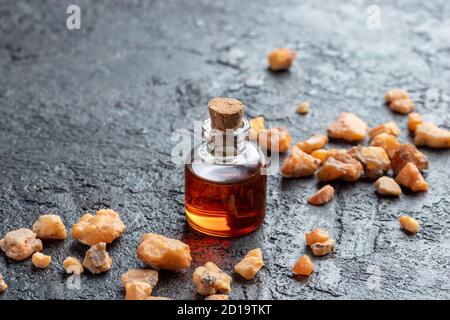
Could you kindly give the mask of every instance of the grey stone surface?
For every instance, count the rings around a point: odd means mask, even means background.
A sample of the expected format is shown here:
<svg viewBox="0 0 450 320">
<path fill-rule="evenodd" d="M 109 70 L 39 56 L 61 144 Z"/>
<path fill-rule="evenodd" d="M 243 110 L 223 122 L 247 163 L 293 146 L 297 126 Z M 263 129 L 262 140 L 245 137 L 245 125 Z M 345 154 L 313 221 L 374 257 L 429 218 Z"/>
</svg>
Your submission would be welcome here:
<svg viewBox="0 0 450 320">
<path fill-rule="evenodd" d="M 82 213 L 109 206 L 121 213 L 128 228 L 125 235 L 107 248 L 114 261 L 111 272 L 100 275 L 82 275 L 80 290 L 68 290 L 61 264 L 67 255 L 82 257 L 86 247 L 72 240 L 45 242 L 44 252 L 53 256 L 53 263 L 48 270 L 35 270 L 29 261 L 17 263 L 0 254 L 0 269 L 11 287 L 0 299 L 123 299 L 119 276 L 130 268 L 142 266 L 134 255 L 141 234 L 150 231 L 181 239 L 191 246 L 194 260 L 190 270 L 178 273 L 162 272 L 154 294 L 183 299 L 197 298 L 190 280 L 193 269 L 210 259 L 229 272 L 249 248 L 262 247 L 267 265 L 253 281 L 247 282 L 235 276 L 231 298 L 237 299 L 371 299 L 450 298 L 450 248 L 449 151 L 423 150 L 432 161 L 426 178 L 432 188 L 424 194 L 405 193 L 400 199 L 381 198 L 375 194 L 372 183 L 336 184 L 337 198 L 321 208 L 309 206 L 305 199 L 318 188 L 315 178 L 283 181 L 280 176 L 269 177 L 268 216 L 262 228 L 243 238 L 228 240 L 211 238 L 194 233 L 185 226 L 183 208 L 183 169 L 170 162 L 171 134 L 177 128 L 192 129 L 193 121 L 207 117 L 207 100 L 215 96 L 232 96 L 243 100 L 247 106 L 247 117 L 265 115 L 268 126 L 287 126 L 296 141 L 322 131 L 342 111 L 353 111 L 373 126 L 388 120 L 395 120 L 402 129 L 401 141 L 411 141 L 406 129 L 406 117 L 393 114 L 383 104 L 383 91 L 399 86 L 410 91 L 419 112 L 439 125 L 450 129 L 450 44 L 450 3 L 446 1 L 378 1 L 381 11 L 381 30 L 370 30 L 366 27 L 367 9 L 372 1 L 259 1 L 83 0 L 33 1 L 11 0 L 0 3 L 0 234 L 21 227 L 29 227 L 40 214 L 50 212 L 59 213 L 70 227 Z M 313 260 L 317 271 L 308 279 L 293 279 L 290 269 L 297 258 L 306 252 L 303 233 L 315 225 L 329 229 L 337 243 L 335 252 L 330 256 Z M 294 48 L 299 56 L 290 72 L 272 75 L 266 68 L 266 53 L 279 46 Z M 65 28 L 66 7 L 73 2 L 81 6 L 83 27 L 77 32 Z M 401 213 L 411 214 L 422 222 L 422 232 L 410 237 L 399 229 L 398 218 Z M 310 100 L 311 112 L 305 116 L 294 114 L 296 103 Z"/>
</svg>

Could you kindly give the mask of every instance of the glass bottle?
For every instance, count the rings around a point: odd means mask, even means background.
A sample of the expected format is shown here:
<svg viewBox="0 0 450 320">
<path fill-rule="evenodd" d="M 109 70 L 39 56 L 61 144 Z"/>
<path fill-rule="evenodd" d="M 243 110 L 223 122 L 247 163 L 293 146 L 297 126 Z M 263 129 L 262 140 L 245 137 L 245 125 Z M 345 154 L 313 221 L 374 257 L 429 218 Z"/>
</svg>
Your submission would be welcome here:
<svg viewBox="0 0 450 320">
<path fill-rule="evenodd" d="M 211 118 L 203 121 L 202 130 L 202 145 L 193 148 L 189 160 L 185 166 L 185 208 L 187 221 L 191 227 L 200 232 L 219 237 L 234 237 L 244 235 L 258 228 L 263 222 L 266 210 L 267 178 L 265 171 L 266 159 L 263 153 L 256 144 L 248 141 L 250 125 L 246 119 L 242 119 L 242 124 L 238 129 L 222 131 L 211 128 Z"/>
</svg>

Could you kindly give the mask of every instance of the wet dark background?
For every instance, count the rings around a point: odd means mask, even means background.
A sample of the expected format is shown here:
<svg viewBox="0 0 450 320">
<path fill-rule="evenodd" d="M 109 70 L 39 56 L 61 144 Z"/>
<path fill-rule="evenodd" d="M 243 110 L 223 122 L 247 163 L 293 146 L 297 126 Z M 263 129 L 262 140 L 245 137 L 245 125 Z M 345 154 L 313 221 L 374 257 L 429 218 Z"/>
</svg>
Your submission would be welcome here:
<svg viewBox="0 0 450 320">
<path fill-rule="evenodd" d="M 268 126 L 286 126 L 296 141 L 321 131 L 343 111 L 354 111 L 371 126 L 390 120 L 396 121 L 403 130 L 402 141 L 410 141 L 406 128 L 406 117 L 393 114 L 383 104 L 384 91 L 393 87 L 402 87 L 410 92 L 419 112 L 440 126 L 450 128 L 450 42 L 450 3 L 446 1 L 377 1 L 381 14 L 381 29 L 369 29 L 366 24 L 371 1 L 185 1 L 104 0 L 90 1 L 13 1 L 0 2 L 0 234 L 21 227 L 29 227 L 40 214 L 53 212 L 61 215 L 69 228 L 83 212 L 110 207 L 120 212 L 128 228 L 126 234 L 108 248 L 114 262 L 111 272 L 100 275 L 82 275 L 81 290 L 68 290 L 61 263 L 68 254 L 81 258 L 87 248 L 71 239 L 60 242 L 45 242 L 44 252 L 53 256 L 51 268 L 37 271 L 29 260 L 18 264 L 0 254 L 0 270 L 11 287 L 0 299 L 123 299 L 120 273 L 141 265 L 134 256 L 141 234 L 150 231 L 181 239 L 191 246 L 194 259 L 191 269 L 180 273 L 162 272 L 154 294 L 183 299 L 196 298 L 190 275 L 196 266 L 210 260 L 229 272 L 249 248 L 262 247 L 267 265 L 253 281 L 247 282 L 235 276 L 231 299 L 369 299 L 450 298 L 449 151 L 424 150 L 432 162 L 426 178 L 431 187 L 426 194 L 405 194 L 399 199 L 381 198 L 375 194 L 372 183 L 336 184 L 337 195 L 334 201 L 320 208 L 307 205 L 305 199 L 317 189 L 315 178 L 284 181 L 278 175 L 269 178 L 268 213 L 264 226 L 253 234 L 235 240 L 218 240 L 193 233 L 185 226 L 183 208 L 183 169 L 170 162 L 171 134 L 177 128 L 193 129 L 193 121 L 207 117 L 207 101 L 213 96 L 229 96 L 241 99 L 246 103 L 248 117 L 264 115 Z M 317 271 L 308 279 L 293 279 L 290 270 L 296 259 L 306 252 L 303 233 L 315 225 L 330 230 L 337 243 L 335 252 L 330 256 L 313 260 Z M 266 54 L 275 47 L 291 47 L 299 55 L 290 73 L 272 74 L 266 70 Z M 403 212 L 421 220 L 423 230 L 412 238 L 399 230 L 398 218 Z M 70 3 L 81 6 L 81 30 L 66 29 L 66 8 Z M 311 102 L 311 112 L 304 117 L 294 113 L 296 105 L 304 99 Z"/>
</svg>

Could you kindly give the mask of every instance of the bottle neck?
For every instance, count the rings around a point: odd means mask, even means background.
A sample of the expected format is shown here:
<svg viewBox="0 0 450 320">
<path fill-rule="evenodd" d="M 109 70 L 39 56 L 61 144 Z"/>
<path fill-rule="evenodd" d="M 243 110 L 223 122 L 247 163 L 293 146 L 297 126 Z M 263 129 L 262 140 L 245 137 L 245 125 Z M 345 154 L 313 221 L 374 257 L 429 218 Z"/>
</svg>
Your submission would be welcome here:
<svg viewBox="0 0 450 320">
<path fill-rule="evenodd" d="M 238 162 L 240 158 L 244 156 L 250 128 L 248 121 L 244 119 L 241 127 L 235 130 L 231 129 L 227 129 L 226 131 L 222 131 L 215 129 L 211 129 L 211 122 L 209 118 L 203 122 L 202 130 L 203 146 L 202 144 L 204 154 L 206 152 L 205 156 L 215 163 L 230 164 Z"/>
</svg>

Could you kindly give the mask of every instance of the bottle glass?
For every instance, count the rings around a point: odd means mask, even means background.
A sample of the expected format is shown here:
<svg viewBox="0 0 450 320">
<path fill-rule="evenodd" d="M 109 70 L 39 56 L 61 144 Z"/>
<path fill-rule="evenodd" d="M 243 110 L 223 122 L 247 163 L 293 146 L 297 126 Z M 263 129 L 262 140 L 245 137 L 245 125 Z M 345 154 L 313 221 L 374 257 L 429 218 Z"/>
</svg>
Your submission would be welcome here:
<svg viewBox="0 0 450 320">
<path fill-rule="evenodd" d="M 267 176 L 264 169 L 267 165 L 265 156 L 258 146 L 248 140 L 249 132 L 249 123 L 245 118 L 241 127 L 235 130 L 220 131 L 211 128 L 211 123 L 209 118 L 202 123 L 202 144 L 193 148 L 190 157 L 185 166 L 185 208 L 187 221 L 191 227 L 200 232 L 218 237 L 234 237 L 244 235 L 258 228 L 263 222 L 266 210 Z"/>
</svg>

